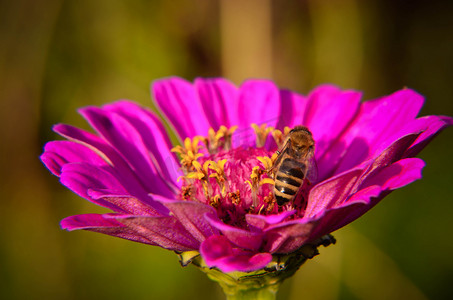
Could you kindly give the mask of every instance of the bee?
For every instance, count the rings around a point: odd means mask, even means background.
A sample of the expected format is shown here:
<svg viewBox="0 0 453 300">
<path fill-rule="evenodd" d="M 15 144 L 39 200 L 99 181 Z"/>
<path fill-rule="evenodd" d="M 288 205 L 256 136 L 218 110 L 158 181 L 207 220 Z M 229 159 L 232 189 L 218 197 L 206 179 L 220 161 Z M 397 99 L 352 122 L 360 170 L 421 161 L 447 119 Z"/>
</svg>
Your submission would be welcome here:
<svg viewBox="0 0 453 300">
<path fill-rule="evenodd" d="M 315 143 L 311 132 L 304 126 L 295 126 L 289 133 L 281 150 L 276 152 L 278 155 L 271 169 L 275 172 L 274 179 L 275 183 L 273 193 L 279 207 L 293 201 L 306 180 L 310 183 L 316 180 L 317 172 L 316 163 L 314 159 L 314 147 Z"/>
</svg>

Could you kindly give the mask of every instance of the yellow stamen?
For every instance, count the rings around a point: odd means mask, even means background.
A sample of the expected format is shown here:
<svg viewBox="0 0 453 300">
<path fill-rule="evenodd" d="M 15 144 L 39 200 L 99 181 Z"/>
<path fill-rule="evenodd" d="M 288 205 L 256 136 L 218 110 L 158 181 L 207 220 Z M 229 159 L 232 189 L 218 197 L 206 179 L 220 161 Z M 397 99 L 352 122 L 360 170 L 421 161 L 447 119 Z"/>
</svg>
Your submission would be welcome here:
<svg viewBox="0 0 453 300">
<path fill-rule="evenodd" d="M 198 152 L 201 147 L 199 144 L 201 137 L 197 136 L 192 139 L 188 138 L 184 139 L 184 147 L 178 145 L 171 149 L 172 152 L 177 152 L 180 156 L 181 160 L 180 160 L 183 171 L 186 174 L 194 169 L 193 166 L 193 162 L 199 158 L 203 156 L 203 154 Z"/>
<path fill-rule="evenodd" d="M 285 140 L 287 137 L 291 129 L 290 127 L 286 126 L 285 126 L 283 134 L 280 130 L 276 129 L 271 132 L 273 133 L 271 133 L 279 149 L 280 149 L 285 145 L 283 145 Z"/>
<path fill-rule="evenodd" d="M 224 171 L 224 167 L 227 161 L 227 159 L 222 159 L 224 160 L 219 160 L 217 163 L 212 161 L 210 162 L 209 167 L 210 169 L 214 171 L 214 173 L 210 174 L 209 177 L 214 178 L 215 178 L 218 184 L 222 191 L 222 195 L 224 198 L 226 194 L 226 190 L 228 186 L 228 182 Z"/>
<path fill-rule="evenodd" d="M 260 180 L 261 176 L 264 172 L 259 166 L 255 166 L 254 168 L 253 166 L 252 172 L 250 176 L 250 181 L 248 180 L 244 181 L 249 184 L 251 189 L 253 202 L 253 206 L 256 207 L 258 206 L 258 201 L 257 194 L 259 190 L 260 184 Z"/>
<path fill-rule="evenodd" d="M 208 132 L 208 137 L 201 138 L 207 149 L 210 154 L 218 153 L 219 149 L 230 150 L 231 148 L 231 138 L 233 134 L 237 128 L 237 126 L 233 126 L 229 129 L 225 126 L 221 125 L 218 131 L 214 131 L 211 127 Z"/>
<path fill-rule="evenodd" d="M 259 185 L 261 186 L 265 184 L 269 184 L 274 185 L 275 183 L 273 179 L 269 178 L 265 178 L 261 180 L 260 179 Z"/>
<path fill-rule="evenodd" d="M 251 125 L 254 130 L 256 135 L 257 135 L 256 146 L 257 147 L 264 147 L 267 138 L 270 132 L 274 130 L 274 128 L 272 127 L 267 127 L 267 125 L 265 124 L 261 124 L 259 127 L 256 123 L 251 124 Z"/>
<path fill-rule="evenodd" d="M 220 204 L 220 195 L 215 195 L 213 198 L 209 199 L 209 205 L 214 206 L 212 207 L 217 208 Z"/>
<path fill-rule="evenodd" d="M 193 172 L 189 172 L 186 176 L 186 178 L 191 178 L 200 180 L 202 184 L 204 191 L 206 197 L 209 197 L 211 189 L 211 187 L 209 181 L 208 168 L 211 163 L 213 163 L 213 161 L 208 160 L 203 163 L 203 167 L 198 161 L 193 161 L 193 167 L 197 170 Z"/>
<path fill-rule="evenodd" d="M 270 170 L 273 166 L 274 161 L 270 158 L 266 156 L 262 156 L 264 157 L 257 157 L 258 160 L 262 163 L 265 170 Z"/>
</svg>

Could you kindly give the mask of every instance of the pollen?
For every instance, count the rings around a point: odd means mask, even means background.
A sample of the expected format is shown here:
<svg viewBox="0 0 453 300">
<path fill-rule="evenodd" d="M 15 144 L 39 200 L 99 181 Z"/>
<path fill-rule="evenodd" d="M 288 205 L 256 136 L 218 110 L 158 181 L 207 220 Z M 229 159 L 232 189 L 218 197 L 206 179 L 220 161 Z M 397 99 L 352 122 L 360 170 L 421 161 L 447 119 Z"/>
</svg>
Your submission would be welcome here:
<svg viewBox="0 0 453 300">
<path fill-rule="evenodd" d="M 238 190 L 234 193 L 229 193 L 229 197 L 232 199 L 232 203 L 235 205 L 239 205 L 241 201 L 240 195 L 240 191 Z"/>
<path fill-rule="evenodd" d="M 192 193 L 192 186 L 190 183 L 189 185 L 183 186 L 181 190 L 181 197 L 183 200 L 187 200 L 191 199 Z"/>
</svg>

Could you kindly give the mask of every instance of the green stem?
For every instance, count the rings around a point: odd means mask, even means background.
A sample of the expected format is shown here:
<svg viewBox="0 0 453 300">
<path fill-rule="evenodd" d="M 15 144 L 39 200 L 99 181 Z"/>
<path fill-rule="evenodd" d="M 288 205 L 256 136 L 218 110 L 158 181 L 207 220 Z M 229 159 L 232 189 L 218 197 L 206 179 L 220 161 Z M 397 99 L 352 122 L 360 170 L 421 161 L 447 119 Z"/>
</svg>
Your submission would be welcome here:
<svg viewBox="0 0 453 300">
<path fill-rule="evenodd" d="M 217 282 L 222 288 L 228 300 L 250 300 L 254 299 L 265 300 L 272 300 L 276 299 L 276 295 L 279 287 L 283 279 L 271 276 L 266 272 L 261 271 L 248 273 L 239 272 L 223 273 L 217 269 L 209 269 L 201 268 L 202 271 L 205 272 L 210 279 Z"/>
<path fill-rule="evenodd" d="M 278 289 L 278 285 L 276 286 L 270 286 L 264 287 L 260 289 L 250 289 L 238 290 L 234 291 L 228 288 L 223 288 L 226 295 L 227 300 L 275 300 L 277 293 Z"/>
<path fill-rule="evenodd" d="M 228 300 L 274 300 L 280 285 L 284 280 L 292 276 L 307 259 L 311 259 L 318 254 L 317 248 L 321 245 L 327 246 L 336 241 L 332 236 L 328 235 L 312 243 L 303 246 L 293 253 L 282 255 L 274 254 L 272 262 L 263 269 L 251 272 L 236 272 L 224 273 L 216 268 L 211 268 L 207 266 L 197 251 L 192 251 L 180 253 L 180 263 L 185 266 L 191 263 L 198 267 L 202 271 L 212 280 L 218 283 L 222 288 Z"/>
</svg>

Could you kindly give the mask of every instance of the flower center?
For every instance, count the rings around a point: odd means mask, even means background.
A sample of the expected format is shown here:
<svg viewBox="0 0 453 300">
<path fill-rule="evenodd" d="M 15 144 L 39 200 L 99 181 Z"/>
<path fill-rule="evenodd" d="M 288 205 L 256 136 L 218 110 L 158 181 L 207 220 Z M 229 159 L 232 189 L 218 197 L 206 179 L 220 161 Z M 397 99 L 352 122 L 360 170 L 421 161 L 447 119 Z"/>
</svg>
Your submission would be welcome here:
<svg viewBox="0 0 453 300">
<path fill-rule="evenodd" d="M 210 128 L 207 138 L 198 136 L 192 139 L 186 138 L 183 146 L 177 146 L 171 150 L 180 154 L 181 166 L 184 173 L 179 179 L 183 181 L 179 196 L 181 200 L 195 201 L 210 205 L 216 209 L 219 217 L 227 224 L 236 225 L 244 224 L 246 214 L 275 214 L 288 209 L 293 209 L 293 205 L 278 207 L 273 192 L 274 184 L 272 168 L 277 155 L 263 147 L 268 135 L 271 131 L 278 145 L 281 144 L 283 134 L 279 131 L 268 127 L 253 125 L 257 138 L 257 147 L 240 147 L 232 149 L 231 140 L 236 127 L 228 129 L 222 126 L 217 132 Z"/>
</svg>

